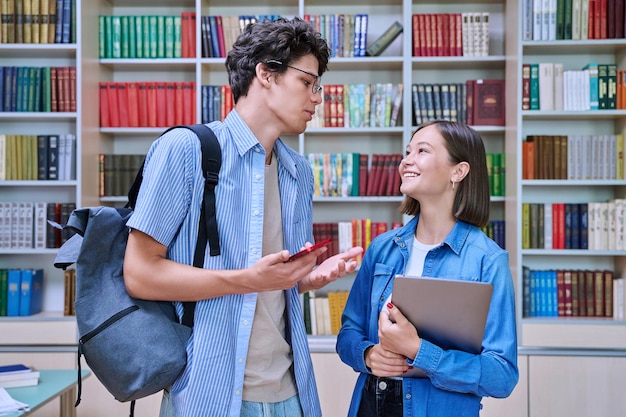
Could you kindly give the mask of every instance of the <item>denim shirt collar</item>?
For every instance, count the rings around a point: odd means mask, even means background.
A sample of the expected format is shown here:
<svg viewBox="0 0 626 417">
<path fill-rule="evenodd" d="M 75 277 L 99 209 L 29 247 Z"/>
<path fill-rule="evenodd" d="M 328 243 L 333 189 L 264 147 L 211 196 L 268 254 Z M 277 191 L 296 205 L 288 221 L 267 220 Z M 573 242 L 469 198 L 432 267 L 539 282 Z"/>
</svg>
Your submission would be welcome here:
<svg viewBox="0 0 626 417">
<path fill-rule="evenodd" d="M 472 226 L 464 221 L 457 220 L 452 230 L 446 237 L 442 243 L 442 245 L 447 245 L 454 253 L 459 254 L 463 246 L 467 240 L 471 230 Z M 398 229 L 395 235 L 394 240 L 399 247 L 411 248 L 416 228 L 419 221 L 419 213 L 403 227 Z"/>
</svg>

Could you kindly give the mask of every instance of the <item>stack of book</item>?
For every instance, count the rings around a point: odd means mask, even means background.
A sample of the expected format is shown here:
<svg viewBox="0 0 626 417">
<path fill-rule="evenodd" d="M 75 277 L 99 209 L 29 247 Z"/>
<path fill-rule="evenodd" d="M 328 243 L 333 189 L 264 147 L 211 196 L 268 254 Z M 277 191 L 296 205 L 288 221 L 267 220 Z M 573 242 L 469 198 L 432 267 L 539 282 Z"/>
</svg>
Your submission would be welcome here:
<svg viewBox="0 0 626 417">
<path fill-rule="evenodd" d="M 0 366 L 0 387 L 5 388 L 24 387 L 37 385 L 39 380 L 40 372 L 34 369 L 21 364 L 8 365 Z"/>
</svg>

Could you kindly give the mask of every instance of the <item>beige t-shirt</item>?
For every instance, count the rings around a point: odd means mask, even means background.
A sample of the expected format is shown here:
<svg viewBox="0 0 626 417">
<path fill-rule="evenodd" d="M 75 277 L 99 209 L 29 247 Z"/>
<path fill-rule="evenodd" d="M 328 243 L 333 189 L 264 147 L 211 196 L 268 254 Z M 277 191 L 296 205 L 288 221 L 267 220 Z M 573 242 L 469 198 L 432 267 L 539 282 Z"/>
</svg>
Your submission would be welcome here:
<svg viewBox="0 0 626 417">
<path fill-rule="evenodd" d="M 291 347 L 285 339 L 286 316 L 285 311 L 286 302 L 284 290 L 259 292 L 257 302 L 247 358 L 244 380 L 243 399 L 247 401 L 262 402 L 276 402 L 283 401 L 295 395 L 297 390 L 293 373 L 293 356 Z M 275 155 L 270 165 L 265 168 L 265 190 L 263 240 L 262 252 L 263 256 L 283 250 L 283 240 L 277 163 Z"/>
</svg>

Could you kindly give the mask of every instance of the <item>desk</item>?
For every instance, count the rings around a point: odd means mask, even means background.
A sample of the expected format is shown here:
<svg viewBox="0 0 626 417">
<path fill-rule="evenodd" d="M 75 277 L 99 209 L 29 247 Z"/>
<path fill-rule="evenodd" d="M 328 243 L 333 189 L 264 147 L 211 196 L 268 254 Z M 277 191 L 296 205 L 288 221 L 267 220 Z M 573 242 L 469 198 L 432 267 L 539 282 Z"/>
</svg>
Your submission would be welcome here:
<svg viewBox="0 0 626 417">
<path fill-rule="evenodd" d="M 8 388 L 7 392 L 16 400 L 30 405 L 30 411 L 11 414 L 6 417 L 13 417 L 26 416 L 33 412 L 55 398 L 60 397 L 60 417 L 75 417 L 76 415 L 74 404 L 76 396 L 77 370 L 40 370 L 40 375 L 39 384 L 35 386 L 12 388 Z M 91 371 L 83 370 L 81 375 L 83 379 L 90 375 Z"/>
</svg>

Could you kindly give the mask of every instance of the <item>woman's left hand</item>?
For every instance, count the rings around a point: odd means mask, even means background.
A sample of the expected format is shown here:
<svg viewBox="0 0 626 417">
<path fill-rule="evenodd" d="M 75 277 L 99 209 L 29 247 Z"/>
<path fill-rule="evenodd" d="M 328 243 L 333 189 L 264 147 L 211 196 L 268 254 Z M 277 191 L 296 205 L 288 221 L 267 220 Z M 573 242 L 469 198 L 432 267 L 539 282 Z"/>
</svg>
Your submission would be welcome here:
<svg viewBox="0 0 626 417">
<path fill-rule="evenodd" d="M 412 360 L 416 357 L 421 344 L 421 340 L 416 329 L 408 319 L 404 316 L 400 310 L 391 303 L 387 303 L 388 310 L 382 310 L 379 316 L 378 333 L 380 344 L 387 350 L 403 355 Z"/>
</svg>

